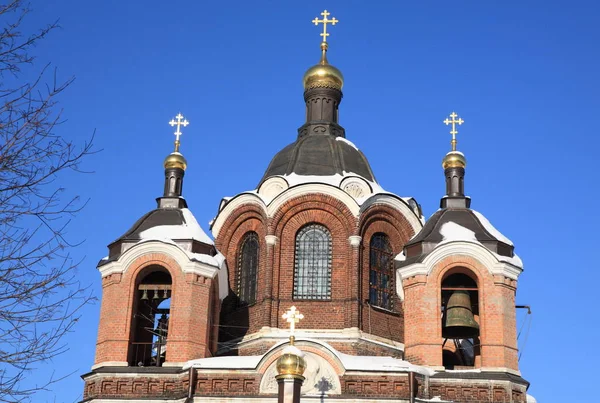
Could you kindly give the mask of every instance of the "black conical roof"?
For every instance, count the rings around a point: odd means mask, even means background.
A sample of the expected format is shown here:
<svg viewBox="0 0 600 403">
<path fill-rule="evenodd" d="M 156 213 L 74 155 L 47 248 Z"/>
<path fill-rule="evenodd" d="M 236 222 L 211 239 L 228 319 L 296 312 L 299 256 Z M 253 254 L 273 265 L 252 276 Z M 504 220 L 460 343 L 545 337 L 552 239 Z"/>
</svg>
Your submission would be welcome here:
<svg viewBox="0 0 600 403">
<path fill-rule="evenodd" d="M 299 175 L 324 176 L 339 174 L 341 175 L 353 173 L 375 183 L 375 178 L 366 156 L 350 142 L 343 137 L 337 137 L 330 135 L 307 135 L 301 137 L 278 152 L 271 161 L 262 179 L 261 183 L 270 177 L 278 175 L 288 175 L 294 173 Z"/>
</svg>

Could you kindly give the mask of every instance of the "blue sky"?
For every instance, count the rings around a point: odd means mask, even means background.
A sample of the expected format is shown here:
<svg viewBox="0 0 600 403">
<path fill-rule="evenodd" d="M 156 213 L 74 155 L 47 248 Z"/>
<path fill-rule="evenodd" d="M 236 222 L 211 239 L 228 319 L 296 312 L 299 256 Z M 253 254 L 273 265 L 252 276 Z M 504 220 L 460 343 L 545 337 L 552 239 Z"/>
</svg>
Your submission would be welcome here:
<svg viewBox="0 0 600 403">
<path fill-rule="evenodd" d="M 154 198 L 162 194 L 162 160 L 172 149 L 173 136 L 168 121 L 180 110 L 191 123 L 182 136 L 182 151 L 189 162 L 183 191 L 195 216 L 207 231 L 221 198 L 255 188 L 274 153 L 293 140 L 304 118 L 301 79 L 305 70 L 319 60 L 320 30 L 309 22 L 326 7 L 341 22 L 331 30 L 329 60 L 345 74 L 345 84 L 339 119 L 349 138 L 365 153 L 380 184 L 389 191 L 418 199 L 427 217 L 435 211 L 445 190 L 440 158 L 449 150 L 450 135 L 441 121 L 454 109 L 466 122 L 459 130 L 459 148 L 468 158 L 466 189 L 476 208 L 513 242 L 526 267 L 518 286 L 517 303 L 532 305 L 532 325 L 520 364 L 522 375 L 532 383 L 530 391 L 541 402 L 561 402 L 589 398 L 596 390 L 589 374 L 596 369 L 598 269 L 597 246 L 599 225 L 597 164 L 600 70 L 597 44 L 600 39 L 599 5 L 592 1 L 368 1 L 169 1 L 66 0 L 36 3 L 27 25 L 34 28 L 60 17 L 61 28 L 36 47 L 37 67 L 51 61 L 61 78 L 76 76 L 75 82 L 60 98 L 66 120 L 59 133 L 82 142 L 96 130 L 95 146 L 103 151 L 88 158 L 83 167 L 95 173 L 86 175 L 68 175 L 63 178 L 70 191 L 91 201 L 68 229 L 72 239 L 86 241 L 72 253 L 84 259 L 78 275 L 100 297 L 100 277 L 94 265 L 107 253 L 106 245 L 123 233 L 137 218 L 155 206 Z M 98 304 L 85 308 L 84 317 L 68 340 L 70 350 L 35 375 L 75 373 L 38 400 L 76 401 L 84 388 L 78 375 L 88 371 L 93 362 L 99 309 Z"/>
</svg>

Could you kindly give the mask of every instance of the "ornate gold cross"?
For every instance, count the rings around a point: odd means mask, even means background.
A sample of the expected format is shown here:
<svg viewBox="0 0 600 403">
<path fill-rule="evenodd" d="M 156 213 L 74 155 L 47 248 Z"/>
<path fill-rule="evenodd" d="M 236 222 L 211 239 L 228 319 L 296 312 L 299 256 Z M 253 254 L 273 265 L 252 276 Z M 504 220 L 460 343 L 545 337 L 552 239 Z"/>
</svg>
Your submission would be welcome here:
<svg viewBox="0 0 600 403">
<path fill-rule="evenodd" d="M 456 128 L 457 123 L 459 126 L 463 124 L 464 120 L 458 116 L 455 112 L 453 112 L 448 116 L 452 118 L 452 120 L 451 120 L 447 118 L 442 122 L 448 125 L 452 124 L 452 129 L 450 132 L 452 135 L 452 139 L 451 143 L 452 147 L 452 151 L 456 151 L 456 143 L 457 145 L 456 135 L 458 132 Z"/>
<path fill-rule="evenodd" d="M 324 10 L 321 14 L 323 17 L 323 19 L 319 20 L 318 17 L 311 21 L 318 26 L 321 22 L 323 25 L 323 31 L 324 32 L 319 35 L 323 37 L 323 42 L 327 42 L 327 38 L 329 35 L 329 33 L 327 33 L 327 25 L 329 22 L 332 26 L 339 22 L 336 18 L 328 19 L 327 17 L 331 14 L 326 10 Z"/>
<path fill-rule="evenodd" d="M 294 342 L 294 336 L 295 324 L 300 322 L 299 321 L 304 318 L 304 315 L 297 311 L 295 306 L 292 306 L 289 310 L 282 315 L 282 318 L 286 320 L 286 322 L 290 324 L 290 343 L 293 344 Z"/>
<path fill-rule="evenodd" d="M 169 123 L 172 127 L 177 126 L 177 128 L 174 134 L 176 136 L 175 147 L 175 152 L 179 152 L 180 142 L 180 137 L 183 133 L 179 130 L 181 126 L 186 127 L 189 123 L 180 112 L 175 118 L 178 120 L 176 122 L 173 118 Z"/>
</svg>

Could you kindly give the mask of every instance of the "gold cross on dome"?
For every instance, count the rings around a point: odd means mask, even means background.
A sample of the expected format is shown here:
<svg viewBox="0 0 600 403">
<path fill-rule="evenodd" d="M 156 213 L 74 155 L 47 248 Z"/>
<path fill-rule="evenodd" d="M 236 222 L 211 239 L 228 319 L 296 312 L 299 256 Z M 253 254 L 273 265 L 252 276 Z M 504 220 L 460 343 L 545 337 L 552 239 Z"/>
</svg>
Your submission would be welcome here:
<svg viewBox="0 0 600 403">
<path fill-rule="evenodd" d="M 176 136 L 175 147 L 175 152 L 179 152 L 180 141 L 180 137 L 183 133 L 179 130 L 181 126 L 186 127 L 189 123 L 180 112 L 179 114 L 175 116 L 176 122 L 173 118 L 169 123 L 172 127 L 177 126 L 177 128 L 174 134 Z"/>
<path fill-rule="evenodd" d="M 329 33 L 327 33 L 327 25 L 328 23 L 332 25 L 332 26 L 339 22 L 340 21 L 335 18 L 330 19 L 326 18 L 331 14 L 326 10 L 324 10 L 321 14 L 323 17 L 323 19 L 318 19 L 318 17 L 311 21 L 318 26 L 321 22 L 323 25 L 323 31 L 324 32 L 319 35 L 323 37 L 323 42 L 327 42 L 327 38 L 329 35 Z"/>
<path fill-rule="evenodd" d="M 304 315 L 297 311 L 296 307 L 292 306 L 289 310 L 282 315 L 282 318 L 286 320 L 286 322 L 290 324 L 290 338 L 291 344 L 293 344 L 294 336 L 295 324 L 300 322 L 299 321 L 304 318 Z"/>
<path fill-rule="evenodd" d="M 464 120 L 458 116 L 455 112 L 452 112 L 449 116 L 451 120 L 447 118 L 442 122 L 446 124 L 447 125 L 452 125 L 452 129 L 449 134 L 452 134 L 452 139 L 451 143 L 452 147 L 452 151 L 456 151 L 456 143 L 457 145 L 456 135 L 458 132 L 456 128 L 457 123 L 459 126 L 463 124 Z"/>
</svg>

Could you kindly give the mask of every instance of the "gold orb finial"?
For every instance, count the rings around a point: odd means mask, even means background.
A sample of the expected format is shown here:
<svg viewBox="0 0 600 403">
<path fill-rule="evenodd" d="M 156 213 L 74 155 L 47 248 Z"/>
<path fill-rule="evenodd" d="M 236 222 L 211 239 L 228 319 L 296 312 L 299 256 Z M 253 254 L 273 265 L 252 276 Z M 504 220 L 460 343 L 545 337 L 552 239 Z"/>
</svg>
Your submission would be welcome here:
<svg viewBox="0 0 600 403">
<path fill-rule="evenodd" d="M 319 35 L 322 36 L 321 49 L 322 53 L 320 62 L 307 70 L 303 78 L 303 85 L 305 90 L 313 88 L 333 88 L 338 90 L 342 89 L 344 81 L 341 71 L 328 63 L 326 53 L 328 49 L 327 37 L 330 35 L 327 31 L 327 24 L 331 24 L 332 26 L 339 22 L 336 18 L 328 19 L 330 13 L 325 9 L 321 14 L 324 18 L 322 19 L 315 18 L 312 22 L 316 25 L 323 24 L 323 32 Z"/>
<path fill-rule="evenodd" d="M 163 164 L 165 169 L 172 168 L 177 168 L 185 170 L 187 167 L 187 161 L 179 151 L 180 147 L 180 137 L 183 133 L 181 131 L 181 126 L 186 127 L 189 123 L 180 112 L 169 123 L 172 127 L 176 126 L 176 130 L 174 134 L 176 138 L 175 141 L 175 147 L 174 151 L 166 157 Z"/>
<path fill-rule="evenodd" d="M 304 358 L 304 354 L 297 347 L 290 345 L 284 349 L 281 356 L 276 360 L 276 368 L 279 377 L 302 377 L 303 374 L 306 368 L 306 362 Z"/>
<path fill-rule="evenodd" d="M 302 375 L 306 368 L 306 362 L 304 358 L 304 353 L 294 345 L 295 340 L 294 336 L 295 326 L 305 316 L 297 310 L 295 306 L 293 306 L 281 316 L 290 326 L 290 345 L 285 348 L 276 363 L 278 377 L 294 377 L 303 379 Z"/>
<path fill-rule="evenodd" d="M 457 167 L 461 168 L 465 168 L 467 162 L 464 154 L 459 151 L 457 151 L 456 147 L 457 143 L 456 136 L 459 133 L 456 129 L 457 124 L 459 126 L 463 124 L 464 120 L 457 115 L 454 111 L 442 122 L 448 125 L 452 125 L 452 128 L 450 132 L 452 136 L 451 145 L 451 151 L 443 158 L 442 165 L 444 169 Z"/>
</svg>

